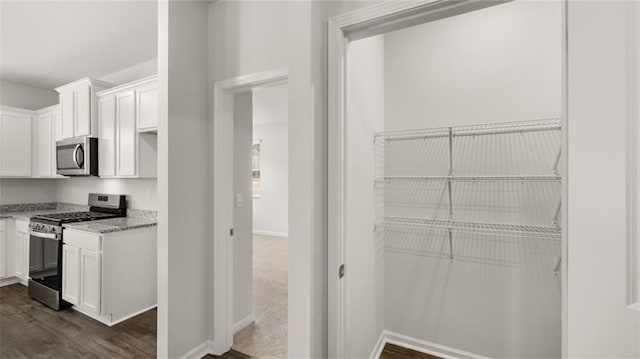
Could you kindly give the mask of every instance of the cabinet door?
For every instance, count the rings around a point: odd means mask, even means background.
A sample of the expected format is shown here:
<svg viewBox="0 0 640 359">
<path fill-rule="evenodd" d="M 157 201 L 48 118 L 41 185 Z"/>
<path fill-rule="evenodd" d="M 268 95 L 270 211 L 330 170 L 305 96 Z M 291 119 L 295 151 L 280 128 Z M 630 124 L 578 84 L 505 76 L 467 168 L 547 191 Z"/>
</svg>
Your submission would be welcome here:
<svg viewBox="0 0 640 359">
<path fill-rule="evenodd" d="M 99 99 L 98 100 L 98 113 L 99 133 L 99 175 L 102 176 L 114 176 L 116 167 L 115 163 L 116 155 L 116 124 L 115 101 L 114 95 L 108 95 Z"/>
<path fill-rule="evenodd" d="M 14 256 L 14 260 L 15 276 L 22 279 L 26 278 L 25 269 L 28 263 L 25 263 L 26 254 L 25 250 L 24 237 L 24 233 L 18 232 L 16 230 L 15 237 L 15 244 L 14 249 L 15 251 Z"/>
<path fill-rule="evenodd" d="M 157 83 L 153 83 L 139 87 L 136 92 L 137 106 L 137 126 L 138 130 L 150 129 L 157 128 L 158 114 L 158 88 Z"/>
<path fill-rule="evenodd" d="M 30 278 L 29 276 L 30 260 L 29 256 L 30 252 L 30 237 L 28 233 L 23 233 L 23 243 L 22 241 L 23 247 L 23 270 L 22 270 L 24 274 L 23 278 L 26 280 Z"/>
<path fill-rule="evenodd" d="M 135 91 L 127 91 L 116 95 L 117 139 L 118 137 L 117 156 L 117 176 L 132 176 L 136 175 L 136 161 L 137 153 L 136 140 L 137 134 L 136 129 L 135 106 Z"/>
<path fill-rule="evenodd" d="M 83 85 L 75 88 L 75 104 L 76 108 L 75 127 L 75 137 L 91 135 L 91 87 L 88 85 Z"/>
<path fill-rule="evenodd" d="M 93 314 L 100 315 L 101 293 L 101 261 L 100 254 L 101 253 L 85 249 L 80 249 L 80 271 L 81 275 L 80 292 L 80 306 L 84 309 Z"/>
<path fill-rule="evenodd" d="M 80 250 L 76 247 L 63 244 L 62 265 L 62 298 L 66 301 L 74 305 L 79 305 L 80 281 L 80 277 L 79 254 Z"/>
<path fill-rule="evenodd" d="M 40 114 L 37 119 L 38 147 L 38 176 L 43 177 L 50 177 L 54 174 L 52 161 L 53 157 L 52 152 L 54 144 L 52 144 L 53 140 L 53 113 L 51 112 Z"/>
<path fill-rule="evenodd" d="M 32 163 L 31 159 L 32 149 L 32 120 L 30 115 L 15 113 L 4 112 L 0 114 L 0 176 L 31 176 L 31 167 Z"/>
<path fill-rule="evenodd" d="M 1 232 L 0 233 L 0 278 L 3 278 L 7 276 L 7 254 L 6 250 L 7 246 L 6 241 L 6 235 L 4 231 L 3 231 Z"/>
<path fill-rule="evenodd" d="M 60 101 L 61 123 L 60 130 L 62 139 L 74 138 L 74 128 L 76 112 L 75 107 L 75 96 L 74 91 L 70 90 L 60 94 Z"/>
<path fill-rule="evenodd" d="M 63 139 L 62 134 L 62 119 L 61 114 L 59 109 L 52 112 L 52 127 L 53 125 L 52 134 L 53 138 L 52 140 L 51 157 L 52 171 L 52 175 L 57 175 L 56 141 Z"/>
<path fill-rule="evenodd" d="M 62 118 L 60 109 L 52 111 L 53 134 L 53 143 L 55 149 L 55 142 L 63 139 Z M 55 154 L 54 152 L 54 156 L 55 158 Z"/>
</svg>

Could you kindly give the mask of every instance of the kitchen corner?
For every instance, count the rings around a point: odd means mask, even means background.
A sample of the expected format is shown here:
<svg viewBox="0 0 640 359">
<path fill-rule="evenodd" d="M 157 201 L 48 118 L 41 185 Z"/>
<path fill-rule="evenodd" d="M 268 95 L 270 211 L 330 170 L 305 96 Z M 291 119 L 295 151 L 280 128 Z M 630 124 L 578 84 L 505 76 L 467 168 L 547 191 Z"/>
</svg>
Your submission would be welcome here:
<svg viewBox="0 0 640 359">
<path fill-rule="evenodd" d="M 28 297 L 56 310 L 70 308 L 108 326 L 114 325 L 156 307 L 157 303 L 157 254 L 156 211 L 127 208 L 127 196 L 121 195 L 90 193 L 88 197 L 88 205 L 82 205 L 56 202 L 0 205 L 0 287 L 18 283 L 27 286 Z"/>
</svg>

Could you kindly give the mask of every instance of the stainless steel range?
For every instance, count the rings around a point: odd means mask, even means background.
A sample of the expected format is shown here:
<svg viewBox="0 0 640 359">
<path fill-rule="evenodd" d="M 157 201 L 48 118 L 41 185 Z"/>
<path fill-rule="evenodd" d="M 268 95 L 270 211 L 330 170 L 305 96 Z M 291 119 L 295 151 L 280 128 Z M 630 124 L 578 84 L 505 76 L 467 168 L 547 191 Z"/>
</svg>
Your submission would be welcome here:
<svg viewBox="0 0 640 359">
<path fill-rule="evenodd" d="M 30 221 L 29 266 L 29 275 L 28 292 L 31 297 L 57 310 L 70 305 L 62 300 L 62 270 L 63 224 L 68 223 L 89 221 L 126 216 L 126 195 L 115 195 L 90 193 L 88 203 L 90 207 L 90 211 L 45 214 L 32 217 Z"/>
</svg>

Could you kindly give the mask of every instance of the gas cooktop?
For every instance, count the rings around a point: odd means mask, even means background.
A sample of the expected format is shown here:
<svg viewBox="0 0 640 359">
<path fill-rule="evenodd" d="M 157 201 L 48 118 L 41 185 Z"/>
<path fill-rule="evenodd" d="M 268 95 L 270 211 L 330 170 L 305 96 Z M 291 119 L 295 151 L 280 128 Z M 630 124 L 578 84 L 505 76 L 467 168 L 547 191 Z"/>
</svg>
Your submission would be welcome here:
<svg viewBox="0 0 640 359">
<path fill-rule="evenodd" d="M 119 217 L 119 215 L 111 213 L 107 213 L 90 211 L 85 211 L 83 212 L 75 212 L 59 213 L 45 214 L 32 217 L 31 220 L 39 222 L 43 221 L 52 222 L 56 222 L 60 224 L 65 223 L 88 221 L 111 218 Z"/>
</svg>

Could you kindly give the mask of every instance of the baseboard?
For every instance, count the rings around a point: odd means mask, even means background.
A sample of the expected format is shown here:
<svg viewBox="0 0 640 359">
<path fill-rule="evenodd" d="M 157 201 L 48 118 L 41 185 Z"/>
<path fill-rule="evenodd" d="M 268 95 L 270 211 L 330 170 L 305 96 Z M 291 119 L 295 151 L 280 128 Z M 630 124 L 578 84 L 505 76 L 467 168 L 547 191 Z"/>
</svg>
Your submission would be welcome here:
<svg viewBox="0 0 640 359">
<path fill-rule="evenodd" d="M 235 334 L 249 325 L 255 321 L 255 315 L 252 311 L 252 313 L 243 319 L 233 324 L 233 333 Z"/>
<path fill-rule="evenodd" d="M 414 350 L 420 352 L 448 359 L 490 359 L 484 356 L 449 347 L 400 334 L 384 330 L 375 350 L 374 351 L 375 359 L 379 358 L 384 346 L 388 343 L 393 344 Z"/>
<path fill-rule="evenodd" d="M 182 359 L 199 359 L 205 356 L 206 355 L 211 353 L 211 349 L 212 345 L 211 341 L 207 340 L 186 353 L 179 358 Z"/>
<path fill-rule="evenodd" d="M 386 332 L 382 331 L 376 344 L 370 356 L 371 359 L 376 359 L 380 358 L 382 352 L 386 343 Z"/>
<path fill-rule="evenodd" d="M 288 233 L 278 232 L 269 231 L 259 230 L 253 230 L 253 234 L 260 235 L 270 236 L 279 237 L 288 237 Z"/>
<path fill-rule="evenodd" d="M 16 277 L 9 277 L 11 278 L 7 278 L 0 280 L 0 287 L 2 287 L 19 283 L 24 285 L 24 284 L 20 282 L 20 280 Z"/>
</svg>

